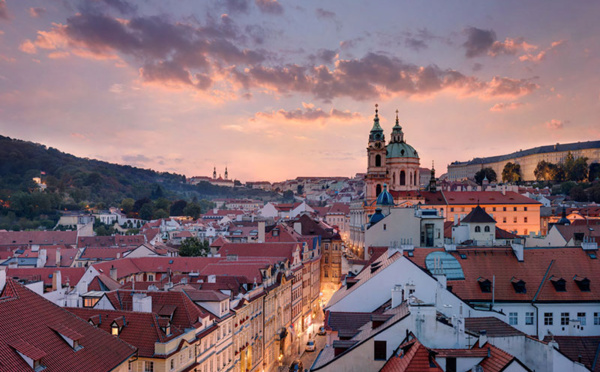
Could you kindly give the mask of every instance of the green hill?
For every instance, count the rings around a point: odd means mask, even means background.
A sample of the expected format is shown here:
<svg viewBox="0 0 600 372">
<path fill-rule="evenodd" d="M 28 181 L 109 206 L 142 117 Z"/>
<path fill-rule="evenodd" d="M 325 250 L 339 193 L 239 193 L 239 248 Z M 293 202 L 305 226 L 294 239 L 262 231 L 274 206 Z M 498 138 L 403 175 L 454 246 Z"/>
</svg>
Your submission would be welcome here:
<svg viewBox="0 0 600 372">
<path fill-rule="evenodd" d="M 105 208 L 111 206 L 119 206 L 123 199 L 146 200 L 162 199 L 164 208 L 165 200 L 195 200 L 219 198 L 258 198 L 264 200 L 272 200 L 278 197 L 273 193 L 239 187 L 233 188 L 214 186 L 205 182 L 194 186 L 185 183 L 185 176 L 173 173 L 161 172 L 85 158 L 80 158 L 40 144 L 0 136 L 0 229 L 17 225 L 24 226 L 20 219 L 32 220 L 46 217 L 52 220 L 57 218 L 57 209 L 78 209 L 84 206 L 95 206 Z M 47 189 L 42 192 L 34 181 L 34 177 L 41 177 Z"/>
</svg>

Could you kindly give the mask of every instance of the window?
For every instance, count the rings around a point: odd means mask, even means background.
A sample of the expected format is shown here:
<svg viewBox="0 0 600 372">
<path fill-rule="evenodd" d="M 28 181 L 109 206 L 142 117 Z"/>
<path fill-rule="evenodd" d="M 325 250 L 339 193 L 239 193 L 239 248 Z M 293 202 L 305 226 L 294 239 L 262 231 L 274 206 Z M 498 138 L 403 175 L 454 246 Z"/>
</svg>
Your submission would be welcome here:
<svg viewBox="0 0 600 372">
<path fill-rule="evenodd" d="M 506 223 L 507 222 L 507 218 L 505 217 L 503 217 L 503 223 Z"/>
<path fill-rule="evenodd" d="M 517 211 L 517 207 L 513 207 L 513 211 Z"/>
<path fill-rule="evenodd" d="M 569 313 L 567 312 L 562 312 L 561 315 L 561 325 L 569 325 Z"/>
<path fill-rule="evenodd" d="M 553 313 L 544 313 L 544 325 L 553 325 Z"/>
<path fill-rule="evenodd" d="M 118 336 L 119 334 L 119 327 L 115 324 L 113 324 L 111 328 L 111 334 L 114 336 Z"/>
<path fill-rule="evenodd" d="M 388 229 L 387 228 L 386 224 L 383 224 L 383 229 L 384 231 Z"/>
<path fill-rule="evenodd" d="M 484 232 L 490 232 L 490 227 L 489 226 L 485 226 L 484 228 Z"/>
<path fill-rule="evenodd" d="M 513 222 L 516 223 L 517 223 L 517 219 L 516 215 L 513 219 Z"/>
<path fill-rule="evenodd" d="M 452 212 L 454 212 L 454 207 L 451 207 L 450 210 Z"/>
<path fill-rule="evenodd" d="M 144 372 L 154 372 L 154 365 L 152 361 L 145 361 L 144 364 Z"/>
<path fill-rule="evenodd" d="M 480 226 L 476 226 L 475 228 L 475 232 L 477 233 L 481 232 L 481 227 Z"/>
<path fill-rule="evenodd" d="M 175 367 L 175 358 L 172 358 L 170 361 L 170 368 L 172 371 Z"/>
<path fill-rule="evenodd" d="M 516 312 L 510 312 L 509 315 L 509 324 L 512 325 L 518 325 L 518 313 Z"/>
<path fill-rule="evenodd" d="M 524 217 L 524 223 L 527 223 L 528 221 L 528 217 Z"/>
<path fill-rule="evenodd" d="M 377 360 L 386 360 L 386 341 L 374 341 L 374 359 Z"/>
<path fill-rule="evenodd" d="M 526 312 L 525 317 L 525 324 L 528 325 L 533 325 L 534 323 L 534 313 L 532 312 Z"/>
<path fill-rule="evenodd" d="M 527 207 L 524 207 L 524 211 L 527 211 Z"/>
<path fill-rule="evenodd" d="M 503 207 L 503 211 L 507 211 L 507 208 L 505 207 Z"/>
<path fill-rule="evenodd" d="M 600 313 L 596 312 L 594 314 L 594 325 L 600 325 Z"/>
<path fill-rule="evenodd" d="M 584 312 L 578 312 L 577 314 L 577 318 L 579 321 L 581 326 L 585 326 L 586 324 L 586 313 Z"/>
<path fill-rule="evenodd" d="M 153 274 L 149 274 L 148 277 L 148 281 L 152 282 L 153 280 L 154 282 L 154 276 Z"/>
<path fill-rule="evenodd" d="M 496 211 L 496 207 L 494 207 L 491 209 L 495 212 Z"/>
</svg>

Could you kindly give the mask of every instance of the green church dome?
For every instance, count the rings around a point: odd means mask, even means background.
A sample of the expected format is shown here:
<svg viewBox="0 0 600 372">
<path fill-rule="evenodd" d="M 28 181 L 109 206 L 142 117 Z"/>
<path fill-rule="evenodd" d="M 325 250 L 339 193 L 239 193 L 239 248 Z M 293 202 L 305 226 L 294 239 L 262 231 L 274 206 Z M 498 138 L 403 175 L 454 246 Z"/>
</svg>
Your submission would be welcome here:
<svg viewBox="0 0 600 372">
<path fill-rule="evenodd" d="M 387 153 L 386 158 L 418 158 L 418 154 L 416 150 L 411 146 L 404 142 L 393 142 L 387 145 Z"/>
</svg>

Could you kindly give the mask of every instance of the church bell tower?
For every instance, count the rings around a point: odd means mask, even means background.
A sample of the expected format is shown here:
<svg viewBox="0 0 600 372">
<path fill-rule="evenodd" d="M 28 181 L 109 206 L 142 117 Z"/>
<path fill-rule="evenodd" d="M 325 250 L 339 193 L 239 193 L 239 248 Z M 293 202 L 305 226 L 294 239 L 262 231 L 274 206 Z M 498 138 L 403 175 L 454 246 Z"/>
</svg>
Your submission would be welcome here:
<svg viewBox="0 0 600 372">
<path fill-rule="evenodd" d="M 366 201 L 369 206 L 373 202 L 374 202 L 383 189 L 383 185 L 387 182 L 386 159 L 386 146 L 384 133 L 379 123 L 378 109 L 378 105 L 376 104 L 374 123 L 369 135 L 369 140 L 367 149 L 368 155 L 368 162 L 366 180 Z"/>
</svg>

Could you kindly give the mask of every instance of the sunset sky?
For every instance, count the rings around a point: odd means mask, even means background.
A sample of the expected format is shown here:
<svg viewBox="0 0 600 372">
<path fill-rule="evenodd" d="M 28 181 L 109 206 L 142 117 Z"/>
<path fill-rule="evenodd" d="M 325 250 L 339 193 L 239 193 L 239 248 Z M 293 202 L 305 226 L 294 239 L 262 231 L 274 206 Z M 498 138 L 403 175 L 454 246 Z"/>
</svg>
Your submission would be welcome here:
<svg viewBox="0 0 600 372">
<path fill-rule="evenodd" d="M 375 103 L 379 103 L 381 122 L 388 140 L 397 109 L 407 142 L 419 152 L 423 167 L 429 167 L 434 159 L 439 176 L 451 161 L 502 154 L 541 145 L 600 139 L 600 2 L 596 1 L 323 1 L 232 0 L 214 1 L 38 0 L 0 0 L 0 135 L 41 143 L 75 155 L 193 176 L 210 176 L 215 165 L 220 174 L 227 165 L 230 176 L 243 182 L 260 180 L 279 181 L 300 176 L 350 176 L 366 170 L 366 145 L 373 118 Z"/>
</svg>

